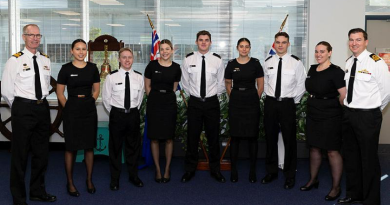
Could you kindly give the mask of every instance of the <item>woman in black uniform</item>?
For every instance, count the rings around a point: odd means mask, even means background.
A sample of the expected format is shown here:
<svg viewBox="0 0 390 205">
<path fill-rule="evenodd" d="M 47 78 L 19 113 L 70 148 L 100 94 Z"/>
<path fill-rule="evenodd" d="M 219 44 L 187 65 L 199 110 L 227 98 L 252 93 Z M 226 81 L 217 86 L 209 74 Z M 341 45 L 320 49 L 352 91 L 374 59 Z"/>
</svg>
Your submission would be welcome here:
<svg viewBox="0 0 390 205">
<path fill-rule="evenodd" d="M 306 89 L 310 95 L 307 104 L 306 129 L 307 142 L 310 147 L 310 170 L 311 178 L 306 184 L 299 189 L 302 191 L 307 191 L 313 188 L 318 188 L 319 182 L 317 178 L 322 159 L 321 149 L 327 150 L 333 181 L 332 189 L 324 200 L 331 201 L 336 199 L 341 195 L 340 182 L 342 171 L 342 158 L 339 151 L 341 147 L 341 134 L 342 106 L 346 91 L 343 70 L 329 61 L 332 53 L 332 46 L 327 42 L 323 41 L 318 43 L 315 49 L 315 58 L 319 64 L 311 66 L 306 79 Z"/>
<path fill-rule="evenodd" d="M 263 69 L 258 59 L 249 57 L 251 47 L 250 42 L 247 38 L 241 38 L 237 44 L 237 49 L 239 53 L 239 57 L 229 61 L 225 71 L 225 83 L 227 92 L 230 97 L 229 106 L 229 121 L 231 141 L 230 147 L 231 157 L 231 176 L 230 180 L 233 182 L 238 182 L 237 161 L 239 149 L 239 144 L 241 139 L 247 139 L 250 158 L 250 167 L 249 180 L 252 184 L 257 181 L 256 174 L 256 164 L 258 148 L 258 144 L 257 139 L 259 134 L 260 106 L 260 98 L 264 89 L 264 74 Z"/>
<path fill-rule="evenodd" d="M 87 46 L 85 41 L 81 39 L 77 39 L 72 44 L 72 48 L 71 52 L 74 58 L 72 62 L 63 65 L 58 75 L 57 93 L 58 99 L 63 107 L 63 123 L 66 149 L 65 154 L 65 165 L 67 177 L 67 190 L 70 195 L 78 197 L 80 195 L 73 182 L 73 167 L 77 150 L 84 150 L 85 161 L 87 172 L 87 178 L 86 182 L 88 192 L 92 194 L 97 192 L 92 182 L 93 161 L 94 155 L 93 149 L 96 145 L 97 125 L 97 112 L 95 102 L 99 95 L 100 87 L 100 81 L 99 72 L 95 64 L 84 61 L 87 53 Z M 65 87 L 67 85 L 68 99 L 65 98 L 64 93 Z"/>
<path fill-rule="evenodd" d="M 145 89 L 148 96 L 146 112 L 147 118 L 147 135 L 150 140 L 151 138 L 151 148 L 154 161 L 156 167 L 155 180 L 158 183 L 166 183 L 170 181 L 170 166 L 173 149 L 173 139 L 175 135 L 177 111 L 177 105 L 175 92 L 181 77 L 181 72 L 180 65 L 172 61 L 171 57 L 173 53 L 173 48 L 172 44 L 169 40 L 165 39 L 160 42 L 159 50 L 160 52 L 160 59 L 158 60 L 151 61 L 146 68 L 145 73 Z M 165 141 L 165 145 L 166 165 L 164 174 L 162 177 L 159 162 L 159 141 Z"/>
</svg>

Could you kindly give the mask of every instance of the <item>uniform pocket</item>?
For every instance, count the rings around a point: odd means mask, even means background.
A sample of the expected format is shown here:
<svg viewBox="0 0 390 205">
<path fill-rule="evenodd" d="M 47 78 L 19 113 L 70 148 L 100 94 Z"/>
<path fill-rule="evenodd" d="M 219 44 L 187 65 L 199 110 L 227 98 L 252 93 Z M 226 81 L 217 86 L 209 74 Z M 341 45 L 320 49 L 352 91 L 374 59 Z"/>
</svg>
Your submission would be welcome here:
<svg viewBox="0 0 390 205">
<path fill-rule="evenodd" d="M 370 81 L 371 77 L 371 75 L 370 74 L 358 73 L 356 75 L 356 79 L 362 81 Z"/>
<path fill-rule="evenodd" d="M 32 87 L 33 83 L 34 85 L 34 80 L 35 72 L 32 70 L 28 70 L 30 71 L 24 71 L 19 74 L 20 76 L 20 81 L 22 86 L 25 87 Z"/>
</svg>

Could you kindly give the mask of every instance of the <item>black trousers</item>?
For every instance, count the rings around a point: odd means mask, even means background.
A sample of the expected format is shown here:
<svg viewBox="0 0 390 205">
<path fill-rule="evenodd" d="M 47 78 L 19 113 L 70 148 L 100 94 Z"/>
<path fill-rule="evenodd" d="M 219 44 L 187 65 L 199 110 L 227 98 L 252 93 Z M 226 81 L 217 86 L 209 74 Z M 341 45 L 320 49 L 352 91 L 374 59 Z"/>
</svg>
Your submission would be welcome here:
<svg viewBox="0 0 390 205">
<path fill-rule="evenodd" d="M 282 133 L 285 150 L 284 168 L 283 171 L 286 178 L 295 178 L 297 163 L 297 152 L 296 129 L 296 109 L 295 104 L 293 99 L 285 101 L 277 101 L 273 99 L 267 97 L 265 101 L 264 110 L 264 122 L 266 142 L 267 147 L 266 154 L 266 169 L 267 173 L 274 174 L 278 174 L 278 148 L 277 144 L 279 131 L 281 130 Z"/>
<path fill-rule="evenodd" d="M 50 119 L 50 112 L 48 103 L 45 99 L 41 104 L 23 102 L 16 98 L 12 105 L 11 112 L 12 119 L 11 122 L 13 134 L 11 152 L 10 188 L 14 203 L 26 202 L 26 197 L 25 176 L 28 156 L 30 149 L 32 154 L 31 161 L 30 195 L 40 195 L 46 193 L 44 176 L 47 169 L 48 163 L 50 128 L 51 124 Z"/>
<path fill-rule="evenodd" d="M 124 141 L 126 163 L 128 168 L 129 177 L 133 178 L 138 176 L 138 161 L 140 154 L 141 143 L 140 128 L 140 115 L 138 109 L 131 109 L 130 113 L 125 113 L 121 112 L 113 107 L 110 112 L 109 119 L 109 154 L 110 162 L 111 182 L 118 183 L 120 176 L 122 164 L 122 153 L 123 143 Z"/>
<path fill-rule="evenodd" d="M 344 160 L 346 176 L 346 196 L 357 199 L 362 199 L 365 205 L 380 205 L 380 186 L 381 170 L 378 155 L 378 148 L 379 138 L 382 121 L 382 114 L 379 108 L 372 111 L 353 111 L 345 107 L 342 123 Z"/>
<path fill-rule="evenodd" d="M 208 144 L 209 146 L 209 164 L 211 172 L 218 172 L 220 169 L 220 151 L 219 138 L 220 116 L 220 109 L 219 102 L 217 96 L 212 97 L 208 98 L 204 103 L 195 98 L 191 96 L 188 104 L 188 108 L 187 112 L 188 116 L 188 125 L 187 148 L 185 160 L 185 170 L 188 172 L 194 172 L 197 167 L 199 157 L 198 150 L 200 135 L 204 126 Z"/>
</svg>

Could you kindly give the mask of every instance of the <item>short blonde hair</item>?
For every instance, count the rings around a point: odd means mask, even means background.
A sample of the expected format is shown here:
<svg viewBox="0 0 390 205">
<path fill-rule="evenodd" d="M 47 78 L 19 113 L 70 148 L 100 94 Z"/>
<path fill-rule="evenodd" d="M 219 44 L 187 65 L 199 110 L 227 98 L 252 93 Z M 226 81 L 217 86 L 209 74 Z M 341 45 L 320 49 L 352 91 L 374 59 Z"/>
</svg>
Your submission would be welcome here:
<svg viewBox="0 0 390 205">
<path fill-rule="evenodd" d="M 124 47 L 120 49 L 119 52 L 119 58 L 121 54 L 121 53 L 125 51 L 129 51 L 133 56 L 133 52 L 130 48 Z"/>
<path fill-rule="evenodd" d="M 39 30 L 39 26 L 35 24 L 28 24 L 24 26 L 23 29 L 23 34 L 26 34 L 28 27 L 31 27 L 29 26 L 33 27 L 37 27 Z"/>
</svg>

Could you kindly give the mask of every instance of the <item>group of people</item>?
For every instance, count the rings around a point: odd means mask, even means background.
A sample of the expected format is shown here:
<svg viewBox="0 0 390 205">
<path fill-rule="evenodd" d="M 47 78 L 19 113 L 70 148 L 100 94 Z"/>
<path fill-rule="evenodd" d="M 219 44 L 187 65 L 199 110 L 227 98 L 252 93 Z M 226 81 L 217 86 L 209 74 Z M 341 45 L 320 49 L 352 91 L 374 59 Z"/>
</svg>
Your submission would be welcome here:
<svg viewBox="0 0 390 205">
<path fill-rule="evenodd" d="M 332 47 L 328 42 L 322 41 L 315 46 L 315 58 L 319 64 L 311 66 L 307 74 L 302 61 L 297 57 L 287 53 L 290 43 L 288 34 L 284 32 L 276 33 L 274 42 L 276 53 L 266 59 L 262 67 L 259 60 L 250 56 L 251 44 L 247 38 L 240 38 L 237 43 L 238 57 L 229 61 L 226 67 L 219 55 L 210 51 L 211 34 L 204 30 L 197 33 L 196 39 L 197 51 L 188 54 L 180 65 L 172 61 L 173 45 L 169 40 L 163 39 L 159 46 L 160 58 L 149 63 L 143 75 L 132 69 L 133 51 L 127 47 L 119 50 L 120 68 L 108 75 L 103 86 L 102 97 L 104 106 L 109 113 L 109 154 L 111 178 L 110 189 L 114 191 L 119 190 L 123 144 L 130 182 L 140 188 L 144 184 L 138 176 L 137 164 L 141 146 L 139 109 L 145 92 L 147 96 L 147 134 L 151 141 L 151 149 L 156 169 L 154 178 L 157 183 L 168 183 L 171 178 L 170 166 L 176 125 L 177 105 L 175 92 L 180 81 L 189 99 L 187 111 L 188 119 L 187 149 L 185 159 L 185 172 L 180 181 L 187 182 L 194 177 L 198 162 L 198 145 L 203 126 L 209 146 L 209 164 L 211 176 L 220 183 L 226 181 L 220 170 L 220 147 L 219 143 L 220 111 L 218 96 L 226 92 L 229 97 L 229 111 L 231 171 L 230 182 L 239 181 L 237 164 L 240 141 L 247 140 L 250 159 L 249 182 L 257 182 L 256 167 L 258 147 L 257 140 L 260 122 L 260 98 L 265 93 L 264 112 L 264 124 L 266 140 L 266 174 L 260 182 L 266 185 L 278 178 L 278 136 L 281 131 L 285 148 L 285 155 L 283 173 L 285 177 L 284 189 L 294 188 L 297 162 L 296 121 L 296 106 L 306 91 L 310 94 L 307 104 L 307 142 L 310 147 L 310 180 L 299 190 L 308 191 L 319 186 L 318 174 L 322 159 L 322 150 L 327 151 L 334 185 L 324 200 L 336 200 L 341 194 L 340 182 L 344 164 L 346 175 L 346 197 L 338 200 L 339 204 L 361 203 L 369 205 L 380 205 L 380 167 L 377 153 L 383 110 L 390 98 L 390 72 L 382 59 L 366 50 L 368 42 L 367 33 L 359 28 L 349 30 L 349 47 L 353 54 L 347 61 L 344 70 L 331 63 Z M 26 204 L 25 174 L 29 149 L 32 153 L 30 192 L 29 200 L 49 202 L 56 201 L 56 197 L 46 192 L 44 178 L 48 160 L 50 129 L 50 116 L 47 98 L 49 92 L 51 69 L 49 57 L 37 50 L 42 36 L 37 25 L 29 23 L 23 29 L 24 50 L 13 55 L 7 62 L 3 73 L 1 91 L 4 99 L 11 108 L 13 130 L 10 185 L 14 203 L 20 205 Z M 97 117 L 95 102 L 100 92 L 100 79 L 98 70 L 95 64 L 83 61 L 87 54 L 87 43 L 79 38 L 72 43 L 71 52 L 73 56 L 72 62 L 63 65 L 58 76 L 57 91 L 58 100 L 64 108 L 65 166 L 67 177 L 67 190 L 70 196 L 81 196 L 73 181 L 73 167 L 77 150 L 84 150 L 87 174 L 86 185 L 89 194 L 97 192 L 92 180 L 93 164 L 93 149 L 96 145 Z M 164 170 L 160 166 L 160 141 L 165 143 L 166 164 Z M 65 98 L 65 87 L 68 93 Z"/>
</svg>

